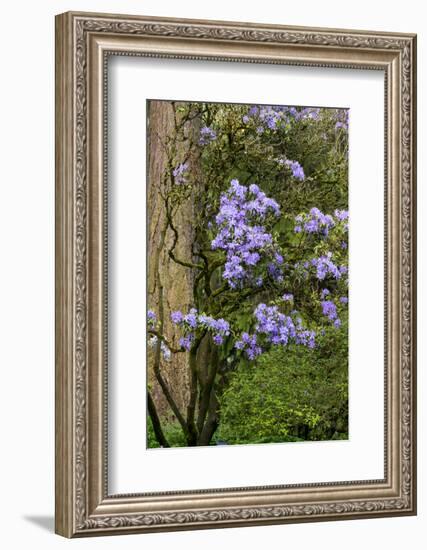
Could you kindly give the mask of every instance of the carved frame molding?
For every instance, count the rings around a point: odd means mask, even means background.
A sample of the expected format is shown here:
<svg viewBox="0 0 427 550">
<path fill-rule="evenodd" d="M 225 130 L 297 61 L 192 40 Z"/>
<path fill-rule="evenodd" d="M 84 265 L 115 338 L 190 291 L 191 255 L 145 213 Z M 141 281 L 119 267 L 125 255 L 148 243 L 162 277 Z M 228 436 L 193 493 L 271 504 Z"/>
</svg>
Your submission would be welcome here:
<svg viewBox="0 0 427 550">
<path fill-rule="evenodd" d="M 154 531 L 416 514 L 416 425 L 415 421 L 416 301 L 416 205 L 415 184 L 416 35 L 261 25 L 242 23 L 185 20 L 67 12 L 56 17 L 56 403 L 56 532 L 66 537 Z M 108 495 L 106 469 L 107 410 L 106 395 L 105 287 L 103 275 L 106 261 L 104 200 L 106 172 L 106 59 L 111 55 L 161 56 L 212 61 L 295 64 L 305 66 L 368 68 L 385 72 L 386 249 L 386 367 L 385 479 L 359 482 L 311 484 L 290 486 L 191 491 L 136 495 Z"/>
</svg>

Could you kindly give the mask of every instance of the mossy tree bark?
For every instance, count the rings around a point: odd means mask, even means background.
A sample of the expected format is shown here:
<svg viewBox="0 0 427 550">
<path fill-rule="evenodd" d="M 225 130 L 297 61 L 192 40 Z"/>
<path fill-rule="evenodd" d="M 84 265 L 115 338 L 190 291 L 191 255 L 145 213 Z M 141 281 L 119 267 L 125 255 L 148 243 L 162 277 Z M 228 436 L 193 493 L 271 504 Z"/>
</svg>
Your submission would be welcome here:
<svg viewBox="0 0 427 550">
<path fill-rule="evenodd" d="M 207 331 L 196 338 L 188 353 L 179 344 L 180 330 L 171 323 L 170 314 L 176 310 L 187 312 L 192 306 L 202 312 L 206 300 L 212 301 L 218 286 L 215 281 L 215 269 L 202 251 L 204 244 L 200 231 L 208 190 L 200 169 L 200 113 L 198 105 L 193 107 L 177 102 L 149 101 L 148 182 L 147 202 L 148 222 L 148 306 L 157 313 L 157 327 L 149 332 L 158 339 L 148 355 L 148 403 L 155 436 L 161 446 L 170 446 L 162 427 L 163 422 L 179 422 L 188 446 L 208 445 L 219 423 L 218 399 L 217 395 L 225 372 L 220 375 L 221 365 L 216 347 Z M 187 194 L 174 174 L 174 170 L 183 163 L 187 166 L 184 177 L 192 180 Z M 159 344 L 163 340 L 172 352 L 170 358 L 165 357 Z"/>
<path fill-rule="evenodd" d="M 194 275 L 192 269 L 178 263 L 169 255 L 175 236 L 168 222 L 164 202 L 168 189 L 173 183 L 170 176 L 173 163 L 189 157 L 192 171 L 197 171 L 197 159 L 193 158 L 190 148 L 191 136 L 196 130 L 197 120 L 186 122 L 182 128 L 177 128 L 179 104 L 163 101 L 150 101 L 148 114 L 149 134 L 148 148 L 147 207 L 148 224 L 147 229 L 148 305 L 157 312 L 162 323 L 162 335 L 178 349 L 177 334 L 170 320 L 170 313 L 175 310 L 187 310 L 192 302 L 192 292 Z M 178 410 L 185 412 L 189 396 L 189 361 L 187 353 L 175 353 L 168 362 L 160 352 L 158 359 L 155 353 L 149 350 L 148 381 L 151 395 L 159 416 L 170 421 L 175 420 L 177 413 L 172 410 L 170 400 L 174 401 Z M 191 200 L 187 200 L 177 211 L 174 224 L 178 229 L 178 238 L 174 247 L 175 257 L 191 262 L 193 231 L 191 221 L 193 217 L 194 207 Z M 164 386 L 168 388 L 171 399 L 165 398 Z M 163 379 L 163 383 L 159 382 L 156 370 Z"/>
</svg>

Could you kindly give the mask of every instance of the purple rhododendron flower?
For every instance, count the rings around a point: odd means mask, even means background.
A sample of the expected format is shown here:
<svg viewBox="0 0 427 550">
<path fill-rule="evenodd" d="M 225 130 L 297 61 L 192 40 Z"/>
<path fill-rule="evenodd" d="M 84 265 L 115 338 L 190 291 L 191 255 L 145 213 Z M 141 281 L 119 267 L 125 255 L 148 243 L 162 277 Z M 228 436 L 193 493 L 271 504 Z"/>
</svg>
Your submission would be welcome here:
<svg viewBox="0 0 427 550">
<path fill-rule="evenodd" d="M 305 107 L 295 114 L 295 118 L 298 120 L 304 120 L 311 119 L 318 120 L 318 119 L 320 115 L 320 108 Z"/>
<path fill-rule="evenodd" d="M 303 168 L 299 163 L 298 161 L 290 160 L 286 159 L 284 162 L 284 165 L 288 166 L 290 169 L 294 178 L 299 180 L 302 181 L 305 179 L 305 176 Z"/>
<path fill-rule="evenodd" d="M 297 222 L 297 227 L 299 227 L 301 232 L 301 223 L 303 228 L 306 233 L 315 234 L 319 234 L 326 237 L 328 234 L 330 229 L 336 225 L 331 215 L 326 215 L 317 208 L 313 207 L 307 214 L 301 214 L 295 217 L 295 221 Z"/>
<path fill-rule="evenodd" d="M 240 340 L 236 342 L 235 347 L 236 349 L 244 351 L 248 359 L 253 360 L 262 353 L 262 349 L 257 343 L 257 339 L 256 335 L 250 335 L 246 332 L 243 332 Z"/>
<path fill-rule="evenodd" d="M 157 344 L 158 338 L 156 335 L 151 335 L 147 343 L 150 348 L 156 347 L 154 346 Z"/>
<path fill-rule="evenodd" d="M 256 129 L 257 133 L 263 133 L 267 129 L 272 131 L 276 130 L 281 120 L 284 119 L 284 112 L 282 108 L 275 107 L 271 106 L 252 106 L 246 115 L 244 115 L 242 119 L 245 124 L 251 119 L 254 119 L 258 125 Z"/>
<path fill-rule="evenodd" d="M 322 298 L 323 298 L 331 293 L 330 292 L 327 288 L 323 288 L 325 289 L 322 289 L 321 294 Z"/>
<path fill-rule="evenodd" d="M 163 358 L 167 361 L 169 361 L 171 357 L 171 351 L 163 340 L 161 340 L 160 343 L 160 347 Z M 148 340 L 148 345 L 150 348 L 154 348 L 158 346 L 159 339 L 156 335 L 152 335 Z"/>
<path fill-rule="evenodd" d="M 223 342 L 225 337 L 230 334 L 230 323 L 224 319 L 214 319 L 213 317 L 198 313 L 197 309 L 191 308 L 188 314 L 184 315 L 181 311 L 175 311 L 171 313 L 172 322 L 180 326 L 184 330 L 185 334 L 179 340 L 180 346 L 187 350 L 189 350 L 195 337 L 194 331 L 201 329 L 206 329 L 212 334 L 213 342 L 217 345 L 221 345 Z"/>
<path fill-rule="evenodd" d="M 327 316 L 330 320 L 335 320 L 337 317 L 337 311 L 335 303 L 330 300 L 325 300 L 321 302 L 322 310 L 323 315 Z"/>
<path fill-rule="evenodd" d="M 335 210 L 334 217 L 328 214 L 324 214 L 319 208 L 313 206 L 308 213 L 300 214 L 295 217 L 296 226 L 294 228 L 294 232 L 301 232 L 303 229 L 306 233 L 313 234 L 318 234 L 324 237 L 327 237 L 331 229 L 338 225 L 344 229 L 344 231 L 348 231 L 348 223 L 341 223 L 347 221 L 350 213 L 346 210 Z M 344 247 L 343 248 L 347 246 L 346 242 Z"/>
<path fill-rule="evenodd" d="M 324 315 L 332 322 L 335 327 L 335 328 L 339 328 L 341 325 L 341 321 L 338 317 L 337 309 L 335 303 L 330 300 L 325 300 L 321 302 L 322 310 L 323 315 Z"/>
<path fill-rule="evenodd" d="M 193 308 L 192 308 L 188 314 L 184 316 L 184 322 L 188 324 L 191 328 L 196 328 L 197 326 L 197 310 Z"/>
<path fill-rule="evenodd" d="M 347 131 L 349 126 L 349 109 L 336 109 L 335 114 L 336 117 L 335 130 L 343 129 L 341 130 Z"/>
<path fill-rule="evenodd" d="M 342 221 L 347 220 L 349 217 L 349 211 L 347 210 L 340 210 L 336 209 L 334 212 L 334 214 L 337 219 L 337 220 Z"/>
<path fill-rule="evenodd" d="M 315 332 L 311 330 L 300 330 L 302 331 L 298 332 L 295 339 L 297 344 L 298 344 L 304 345 L 311 349 L 315 348 Z"/>
<path fill-rule="evenodd" d="M 327 254 L 318 258 L 314 258 L 311 260 L 311 264 L 316 270 L 316 277 L 320 280 L 324 280 L 327 276 L 331 276 L 336 279 L 341 279 L 341 273 L 338 267 L 333 263 L 332 259 L 332 255 L 329 251 Z"/>
<path fill-rule="evenodd" d="M 194 339 L 194 335 L 191 333 L 184 336 L 179 339 L 179 343 L 181 347 L 188 351 L 191 349 L 191 346 Z"/>
<path fill-rule="evenodd" d="M 267 265 L 267 271 L 271 278 L 278 282 L 282 282 L 283 280 L 283 273 L 282 268 L 277 264 L 272 262 Z"/>
<path fill-rule="evenodd" d="M 222 276 L 228 283 L 231 288 L 236 288 L 244 283 L 253 285 L 260 277 L 252 278 L 253 268 L 265 259 L 269 259 L 271 265 L 269 269 L 270 276 L 278 280 L 282 277 L 282 272 L 279 266 L 283 261 L 283 257 L 274 245 L 272 236 L 260 223 L 272 216 L 280 216 L 280 208 L 275 200 L 267 196 L 257 185 L 253 184 L 248 187 L 241 185 L 237 179 L 233 179 L 227 192 L 222 194 L 220 198 L 220 208 L 215 220 L 218 230 L 216 236 L 211 242 L 211 248 L 215 250 L 220 249 L 226 253 L 226 260 Z"/>
<path fill-rule="evenodd" d="M 321 112 L 320 108 L 307 107 L 303 108 L 289 107 L 282 107 L 281 109 L 286 116 L 288 121 L 293 118 L 295 121 L 312 120 L 319 120 Z"/>
<path fill-rule="evenodd" d="M 305 231 L 309 233 L 314 233 L 318 231 L 319 227 L 319 223 L 317 219 L 311 219 L 305 223 L 304 226 Z"/>
<path fill-rule="evenodd" d="M 320 108 L 314 108 L 310 107 L 302 108 L 289 107 L 283 106 L 264 105 L 262 106 L 252 106 L 249 110 L 247 114 L 242 117 L 242 119 L 245 124 L 252 118 L 259 124 L 257 130 L 260 134 L 266 129 L 274 131 L 281 127 L 281 122 L 289 123 L 292 118 L 297 121 L 308 120 L 319 120 L 321 112 Z"/>
<path fill-rule="evenodd" d="M 262 346 L 277 345 L 281 345 L 285 346 L 292 342 L 298 344 L 304 345 L 310 348 L 315 347 L 315 332 L 304 328 L 300 316 L 294 322 L 293 318 L 280 312 L 278 306 L 269 306 L 261 302 L 254 311 L 254 317 L 256 321 L 255 330 L 254 334 L 243 332 L 239 341 L 236 342 L 235 348 L 244 352 L 248 359 L 252 360 L 265 351 Z"/>
<path fill-rule="evenodd" d="M 228 322 L 221 318 L 220 319 L 214 320 L 212 321 L 211 326 L 212 329 L 217 332 L 226 335 L 228 335 L 230 330 L 230 326 Z"/>
<path fill-rule="evenodd" d="M 213 336 L 213 342 L 217 345 L 221 345 L 223 342 L 223 336 L 219 334 L 217 334 Z"/>
<path fill-rule="evenodd" d="M 147 312 L 147 322 L 148 326 L 153 327 L 155 326 L 157 320 L 155 312 L 153 310 L 149 309 Z"/>
<path fill-rule="evenodd" d="M 175 311 L 171 313 L 171 319 L 174 324 L 179 324 L 183 322 L 184 318 L 184 317 L 181 311 Z"/>
<path fill-rule="evenodd" d="M 216 140 L 217 136 L 215 131 L 211 128 L 207 126 L 203 126 L 200 131 L 199 144 L 202 145 L 206 145 L 210 143 L 215 140 Z"/>
<path fill-rule="evenodd" d="M 259 111 L 259 119 L 267 128 L 271 130 L 275 130 L 283 116 L 283 112 L 271 106 L 263 106 Z"/>
<path fill-rule="evenodd" d="M 170 350 L 163 340 L 162 340 L 160 345 L 161 349 L 161 354 L 162 352 L 163 358 L 167 361 L 169 361 L 171 357 L 171 352 Z"/>
<path fill-rule="evenodd" d="M 185 173 L 187 172 L 189 167 L 188 163 L 181 163 L 173 170 L 173 174 L 175 182 L 175 184 L 180 185 L 186 183 Z"/>
</svg>

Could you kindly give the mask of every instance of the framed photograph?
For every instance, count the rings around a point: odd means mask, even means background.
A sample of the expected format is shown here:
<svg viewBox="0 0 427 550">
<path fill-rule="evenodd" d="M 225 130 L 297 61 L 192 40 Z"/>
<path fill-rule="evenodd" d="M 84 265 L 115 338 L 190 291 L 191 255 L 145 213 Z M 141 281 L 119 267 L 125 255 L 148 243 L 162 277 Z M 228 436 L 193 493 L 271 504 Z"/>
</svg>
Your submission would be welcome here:
<svg viewBox="0 0 427 550">
<path fill-rule="evenodd" d="M 410 515 L 416 514 L 416 192 L 416 36 L 407 34 L 67 12 L 56 17 L 56 533 L 68 537 Z"/>
</svg>

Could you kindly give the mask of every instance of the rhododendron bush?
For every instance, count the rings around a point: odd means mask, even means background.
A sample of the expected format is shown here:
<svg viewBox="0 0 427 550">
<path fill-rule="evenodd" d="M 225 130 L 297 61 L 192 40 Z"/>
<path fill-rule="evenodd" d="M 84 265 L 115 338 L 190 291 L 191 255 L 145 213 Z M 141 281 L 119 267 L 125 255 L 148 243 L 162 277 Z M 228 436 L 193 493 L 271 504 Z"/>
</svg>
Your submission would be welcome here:
<svg viewBox="0 0 427 550">
<path fill-rule="evenodd" d="M 348 142 L 349 110 L 343 109 L 279 106 L 168 102 L 151 102 L 149 112 L 148 228 L 151 233 L 148 248 L 148 306 L 146 323 L 148 368 L 148 447 L 157 447 L 312 440 L 346 438 L 348 434 L 348 289 L 349 275 Z M 158 111 L 163 118 L 156 128 Z"/>
</svg>

